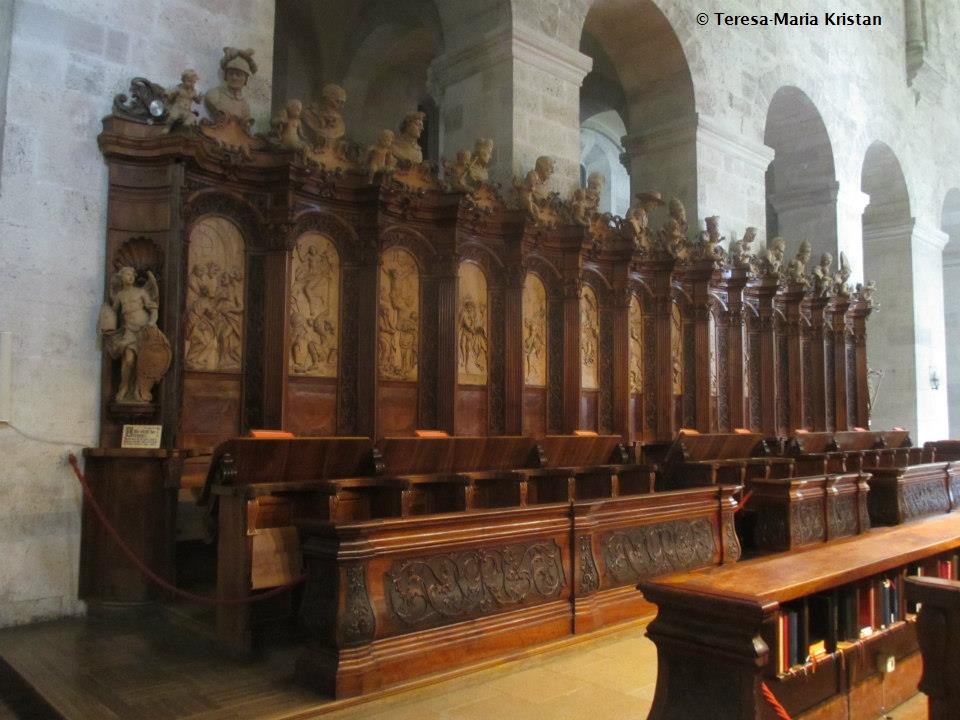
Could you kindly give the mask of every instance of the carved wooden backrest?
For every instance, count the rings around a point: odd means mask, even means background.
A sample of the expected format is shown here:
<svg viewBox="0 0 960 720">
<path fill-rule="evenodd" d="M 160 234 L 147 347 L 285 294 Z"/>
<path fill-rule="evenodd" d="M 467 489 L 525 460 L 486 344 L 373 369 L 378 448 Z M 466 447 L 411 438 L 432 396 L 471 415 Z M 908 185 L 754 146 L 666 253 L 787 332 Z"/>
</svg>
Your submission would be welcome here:
<svg viewBox="0 0 960 720">
<path fill-rule="evenodd" d="M 215 450 L 208 478 L 212 477 L 221 461 L 228 454 L 232 459 L 236 475 L 235 483 L 244 485 L 257 483 L 288 482 L 342 478 L 372 474 L 371 460 L 373 444 L 369 437 L 318 437 L 314 438 L 271 439 L 237 438 L 221 443 Z"/>
<path fill-rule="evenodd" d="M 892 430 L 890 431 L 882 431 L 879 433 L 883 439 L 886 448 L 907 448 L 914 445 L 908 431 L 904 430 Z"/>
<path fill-rule="evenodd" d="M 788 447 L 789 451 L 793 454 L 809 453 L 812 454 L 828 452 L 835 450 L 833 433 L 829 432 L 806 432 L 794 434 Z"/>
<path fill-rule="evenodd" d="M 386 472 L 396 475 L 461 472 L 485 470 L 506 470 L 527 467 L 536 443 L 534 438 L 522 436 L 461 436 L 459 437 L 423 438 L 399 437 L 382 439 L 378 444 L 383 457 Z"/>
<path fill-rule="evenodd" d="M 580 436 L 554 435 L 541 438 L 540 447 L 546 459 L 545 467 L 581 467 L 611 463 L 622 463 L 624 459 L 620 457 L 620 444 L 622 440 L 620 436 Z"/>
<path fill-rule="evenodd" d="M 744 458 L 754 456 L 762 440 L 762 435 L 758 433 L 723 433 L 706 435 L 683 434 L 676 439 L 668 455 L 670 461 L 679 461 L 683 458 L 688 461 L 695 461 Z"/>
<path fill-rule="evenodd" d="M 834 434 L 834 438 L 840 449 L 846 451 L 856 451 L 869 450 L 886 447 L 883 434 L 879 432 L 865 431 L 839 431 Z"/>
</svg>

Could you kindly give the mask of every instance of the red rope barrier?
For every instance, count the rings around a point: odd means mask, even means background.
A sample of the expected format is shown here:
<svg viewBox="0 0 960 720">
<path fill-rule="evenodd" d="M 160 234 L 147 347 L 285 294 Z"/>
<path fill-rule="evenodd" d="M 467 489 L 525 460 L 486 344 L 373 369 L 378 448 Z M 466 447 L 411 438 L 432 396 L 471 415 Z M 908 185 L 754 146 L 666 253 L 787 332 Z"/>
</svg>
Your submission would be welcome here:
<svg viewBox="0 0 960 720">
<path fill-rule="evenodd" d="M 151 569 L 126 543 L 109 521 L 100 505 L 95 498 L 79 465 L 76 455 L 70 452 L 68 460 L 81 486 L 85 498 L 97 519 L 103 528 L 130 562 L 150 581 L 172 595 L 201 604 L 214 605 L 238 605 L 263 601 L 277 596 L 303 583 L 307 577 L 302 576 L 296 580 L 263 593 L 240 598 L 215 598 L 195 594 L 177 587 Z"/>
<path fill-rule="evenodd" d="M 791 720 L 791 717 L 784 707 L 780 703 L 765 682 L 761 682 L 761 691 L 763 698 L 774 711 L 777 717 L 783 720 Z"/>
<path fill-rule="evenodd" d="M 739 512 L 747 504 L 753 493 L 752 489 L 745 494 L 737 505 L 734 509 L 734 513 Z"/>
</svg>

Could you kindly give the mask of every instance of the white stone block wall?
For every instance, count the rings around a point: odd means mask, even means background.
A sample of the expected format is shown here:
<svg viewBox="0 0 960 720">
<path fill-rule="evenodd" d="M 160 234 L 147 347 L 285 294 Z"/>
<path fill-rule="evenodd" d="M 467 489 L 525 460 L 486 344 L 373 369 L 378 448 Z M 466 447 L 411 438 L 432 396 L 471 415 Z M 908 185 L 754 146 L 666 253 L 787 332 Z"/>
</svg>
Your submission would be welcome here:
<svg viewBox="0 0 960 720">
<path fill-rule="evenodd" d="M 259 70 L 248 86 L 252 108 L 262 127 L 269 116 L 269 83 L 273 42 L 273 0 L 220 0 L 149 2 L 145 0 L 16 0 L 13 23 L 0 197 L 0 330 L 13 332 L 12 425 L 0 428 L 0 627 L 81 612 L 77 592 L 80 492 L 64 459 L 66 452 L 97 443 L 100 355 L 96 347 L 95 324 L 103 293 L 107 185 L 106 168 L 96 144 L 101 118 L 109 113 L 114 94 L 125 91 L 132 76 L 144 76 L 170 87 L 185 67 L 195 67 L 204 89 L 219 84 L 218 65 L 224 45 L 254 48 Z"/>
</svg>

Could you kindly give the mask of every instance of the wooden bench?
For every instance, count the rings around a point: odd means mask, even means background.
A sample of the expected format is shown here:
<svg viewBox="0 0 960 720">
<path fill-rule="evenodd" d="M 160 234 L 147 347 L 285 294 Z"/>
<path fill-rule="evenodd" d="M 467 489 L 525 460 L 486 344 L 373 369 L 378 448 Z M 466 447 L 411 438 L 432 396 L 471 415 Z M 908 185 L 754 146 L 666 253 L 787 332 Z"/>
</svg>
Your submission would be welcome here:
<svg viewBox="0 0 960 720">
<path fill-rule="evenodd" d="M 770 456 L 763 438 L 759 433 L 738 433 L 700 434 L 681 430 L 666 456 L 657 485 L 657 489 L 673 489 L 720 484 L 743 485 L 748 479 L 774 477 L 789 477 L 793 475 L 793 459 Z"/>
<path fill-rule="evenodd" d="M 841 451 L 835 440 L 832 432 L 815 432 L 797 431 L 787 441 L 785 447 L 787 456 L 793 458 L 795 463 L 795 475 L 800 476 L 812 476 L 847 472 L 845 452 Z"/>
<path fill-rule="evenodd" d="M 759 478 L 748 481 L 747 488 L 752 494 L 741 516 L 750 540 L 744 539 L 750 551 L 762 553 L 786 551 L 817 543 L 829 542 L 835 539 L 859 534 L 870 528 L 868 509 L 869 475 L 855 473 L 786 478 Z"/>
<path fill-rule="evenodd" d="M 869 504 L 871 522 L 875 525 L 896 525 L 932 515 L 949 512 L 960 506 L 960 462 L 938 462 L 902 467 L 878 467 L 871 470 Z"/>
</svg>

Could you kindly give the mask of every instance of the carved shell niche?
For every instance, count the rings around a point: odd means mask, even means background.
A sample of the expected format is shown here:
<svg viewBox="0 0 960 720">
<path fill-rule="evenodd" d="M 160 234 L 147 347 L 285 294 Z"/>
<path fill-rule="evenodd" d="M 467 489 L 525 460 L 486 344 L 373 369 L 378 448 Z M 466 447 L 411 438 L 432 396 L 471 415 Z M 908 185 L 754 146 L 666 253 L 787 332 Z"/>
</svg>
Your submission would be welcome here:
<svg viewBox="0 0 960 720">
<path fill-rule="evenodd" d="M 548 337 L 546 289 L 540 277 L 533 273 L 527 273 L 524 280 L 522 295 L 524 371 L 524 382 L 526 386 L 545 387 L 547 380 L 547 347 Z"/>
<path fill-rule="evenodd" d="M 290 324 L 291 340 L 289 367 L 290 374 L 317 377 L 336 378 L 338 373 L 340 318 L 340 259 L 336 248 L 328 237 L 320 233 L 310 231 L 298 237 L 292 258 L 290 305 Z"/>
<path fill-rule="evenodd" d="M 378 359 L 379 379 L 384 380 L 417 381 L 418 377 L 418 365 L 420 330 L 420 273 L 415 259 L 408 251 L 399 247 L 392 247 L 383 252 L 381 259 L 378 305 Z"/>
<path fill-rule="evenodd" d="M 487 284 L 486 278 L 482 270 L 476 263 L 465 261 L 459 265 L 457 344 L 458 372 L 458 384 L 486 385 L 488 378 L 488 337 L 489 339 Z"/>
<path fill-rule="evenodd" d="M 149 270 L 159 282 L 163 263 L 161 250 L 152 240 L 146 237 L 141 236 L 128 238 L 114 253 L 112 264 L 114 273 L 123 267 L 131 267 L 136 270 L 139 280 Z"/>
<path fill-rule="evenodd" d="M 189 234 L 186 300 L 186 322 L 184 358 L 187 369 L 195 371 L 241 371 L 243 353 L 245 286 L 244 240 L 239 228 L 228 219 L 217 216 L 209 216 L 198 220 Z"/>
<path fill-rule="evenodd" d="M 630 394 L 643 394 L 643 318 L 642 307 L 636 295 L 632 294 L 630 298 L 628 320 L 629 344 L 629 366 Z"/>
<path fill-rule="evenodd" d="M 581 372 L 581 388 L 589 390 L 595 390 L 599 388 L 599 368 L 600 336 L 599 307 L 596 294 L 589 285 L 584 284 L 580 300 L 580 338 Z"/>
</svg>

